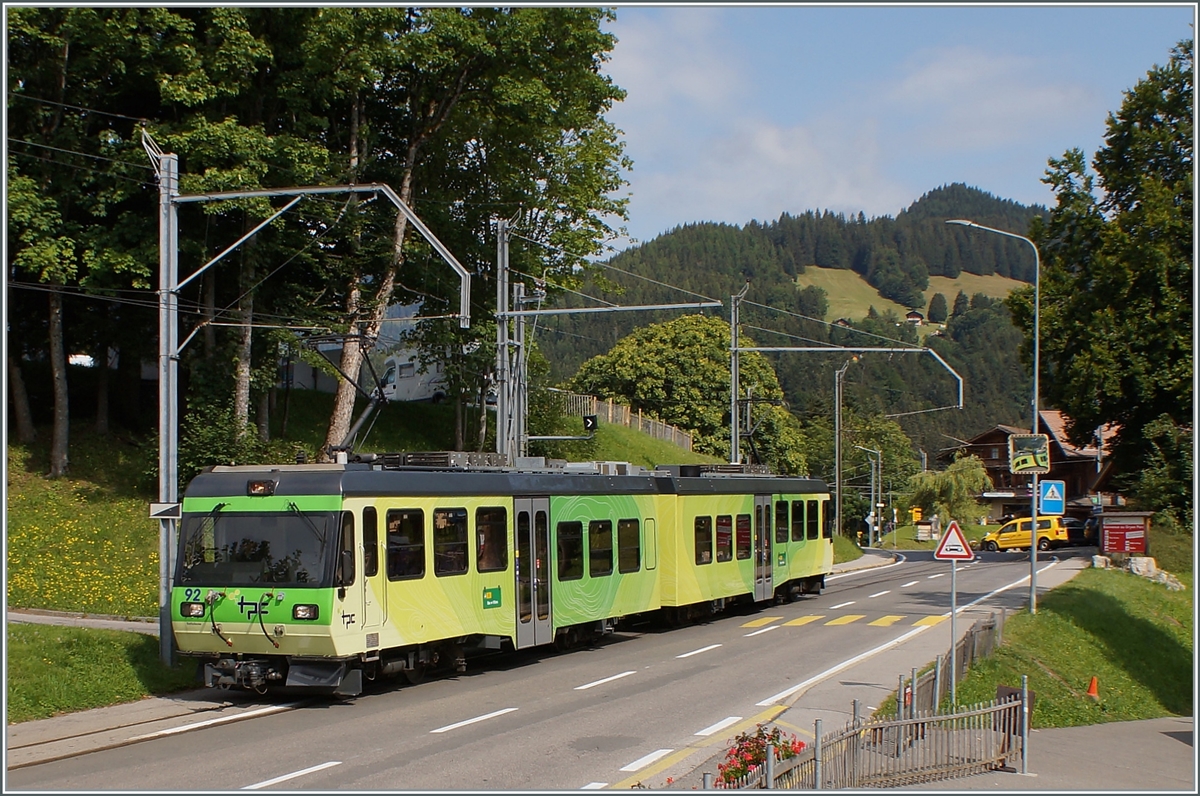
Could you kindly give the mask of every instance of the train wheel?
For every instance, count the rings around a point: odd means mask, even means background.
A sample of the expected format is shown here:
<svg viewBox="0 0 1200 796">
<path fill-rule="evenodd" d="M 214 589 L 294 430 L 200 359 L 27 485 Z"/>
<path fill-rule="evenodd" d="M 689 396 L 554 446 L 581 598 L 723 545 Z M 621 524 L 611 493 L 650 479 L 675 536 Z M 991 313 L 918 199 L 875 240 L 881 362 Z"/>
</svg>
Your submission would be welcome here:
<svg viewBox="0 0 1200 796">
<path fill-rule="evenodd" d="M 402 670 L 409 684 L 415 685 L 419 684 L 425 680 L 427 672 L 427 668 L 425 664 L 419 664 L 414 668 L 406 668 Z"/>
</svg>

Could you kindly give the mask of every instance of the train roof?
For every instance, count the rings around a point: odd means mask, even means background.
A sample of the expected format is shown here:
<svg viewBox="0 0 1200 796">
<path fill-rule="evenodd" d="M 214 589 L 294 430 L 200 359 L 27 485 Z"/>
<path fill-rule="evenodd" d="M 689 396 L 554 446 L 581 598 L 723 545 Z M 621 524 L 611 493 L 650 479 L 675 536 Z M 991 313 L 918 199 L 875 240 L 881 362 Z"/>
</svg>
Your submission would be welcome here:
<svg viewBox="0 0 1200 796">
<path fill-rule="evenodd" d="M 671 465 L 652 470 L 624 463 L 603 462 L 517 467 L 487 467 L 389 466 L 376 462 L 355 462 L 340 464 L 250 465 L 210 467 L 193 479 L 186 489 L 186 497 L 216 497 L 247 494 L 248 481 L 274 480 L 274 495 L 410 496 L 486 496 L 712 494 L 811 494 L 829 491 L 823 480 L 750 472 L 720 472 L 731 467 L 704 468 L 693 465 Z"/>
</svg>

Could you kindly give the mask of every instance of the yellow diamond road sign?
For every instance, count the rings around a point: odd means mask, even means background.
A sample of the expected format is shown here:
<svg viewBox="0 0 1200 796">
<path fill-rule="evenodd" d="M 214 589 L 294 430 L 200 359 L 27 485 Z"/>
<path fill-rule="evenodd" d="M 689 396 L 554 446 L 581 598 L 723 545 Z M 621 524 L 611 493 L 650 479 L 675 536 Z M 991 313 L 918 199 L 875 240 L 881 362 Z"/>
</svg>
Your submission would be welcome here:
<svg viewBox="0 0 1200 796">
<path fill-rule="evenodd" d="M 935 558 L 941 560 L 971 560 L 974 556 L 957 522 L 951 520 L 935 553 Z"/>
</svg>

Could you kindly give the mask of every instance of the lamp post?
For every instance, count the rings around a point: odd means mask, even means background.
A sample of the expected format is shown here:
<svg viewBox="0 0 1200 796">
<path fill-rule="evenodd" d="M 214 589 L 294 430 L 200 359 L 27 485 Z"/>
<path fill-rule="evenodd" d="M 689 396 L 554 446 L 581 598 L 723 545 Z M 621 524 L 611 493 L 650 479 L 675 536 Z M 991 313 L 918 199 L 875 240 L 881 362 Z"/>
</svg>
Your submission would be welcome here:
<svg viewBox="0 0 1200 796">
<path fill-rule="evenodd" d="M 1032 403 L 1032 433 L 1037 435 L 1039 427 L 1039 353 L 1040 289 L 1040 255 L 1036 245 L 1029 238 L 1010 232 L 985 226 L 968 220 L 947 220 L 948 224 L 961 225 L 994 233 L 1024 241 L 1030 245 L 1035 255 L 1035 277 L 1034 281 L 1035 295 L 1033 319 L 1034 323 L 1032 344 L 1033 354 Z M 1036 614 L 1037 538 L 1036 534 L 1038 521 L 1037 503 L 1038 499 L 1038 475 L 1035 471 L 1032 475 L 1031 497 L 1030 582 L 1030 614 Z"/>
<path fill-rule="evenodd" d="M 836 498 L 835 529 L 837 533 L 841 534 L 844 528 L 842 508 L 841 423 L 842 389 L 843 378 L 848 366 L 858 357 L 851 357 L 839 370 L 835 371 L 835 480 Z"/>
</svg>

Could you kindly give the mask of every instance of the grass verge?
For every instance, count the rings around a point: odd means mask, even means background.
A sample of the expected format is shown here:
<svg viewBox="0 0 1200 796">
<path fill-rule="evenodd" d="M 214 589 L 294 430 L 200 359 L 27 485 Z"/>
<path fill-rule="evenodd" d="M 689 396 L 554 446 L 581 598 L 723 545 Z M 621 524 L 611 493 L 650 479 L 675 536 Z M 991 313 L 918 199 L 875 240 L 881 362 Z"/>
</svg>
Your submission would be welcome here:
<svg viewBox="0 0 1200 796">
<path fill-rule="evenodd" d="M 856 560 L 863 556 L 863 551 L 850 537 L 839 534 L 833 535 L 834 557 L 833 559 L 835 564 Z"/>
<path fill-rule="evenodd" d="M 7 719 L 10 724 L 92 708 L 135 701 L 151 695 L 169 693 L 196 687 L 194 662 L 188 661 L 169 669 L 159 661 L 159 643 L 156 637 L 138 633 L 82 628 L 13 623 L 7 627 Z"/>
<path fill-rule="evenodd" d="M 1193 575 L 1189 572 L 1177 575 L 1188 589 L 1174 592 L 1161 585 L 1118 570 L 1087 569 L 1041 598 L 1036 616 L 1025 613 L 1010 615 L 1003 629 L 1003 643 L 991 656 L 975 662 L 957 689 L 959 705 L 994 700 L 997 685 L 1020 687 L 1022 674 L 1028 676 L 1029 688 L 1035 695 L 1031 726 L 1035 728 L 1063 727 L 1193 714 Z M 875 715 L 892 715 L 895 711 L 894 693 L 882 702 Z M 1098 678 L 1099 702 L 1088 698 L 1086 694 L 1092 676 Z M 948 697 L 941 709 L 951 709 Z"/>
</svg>

